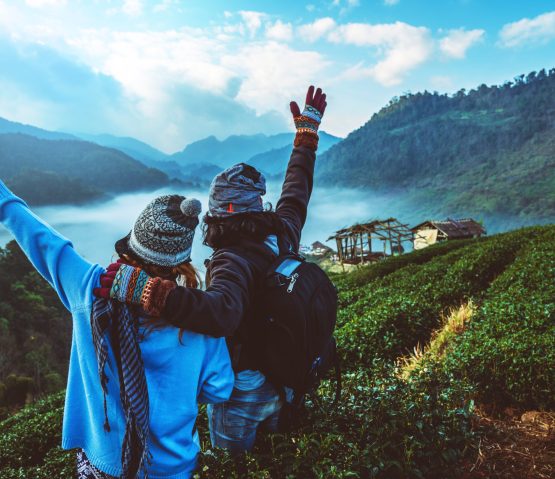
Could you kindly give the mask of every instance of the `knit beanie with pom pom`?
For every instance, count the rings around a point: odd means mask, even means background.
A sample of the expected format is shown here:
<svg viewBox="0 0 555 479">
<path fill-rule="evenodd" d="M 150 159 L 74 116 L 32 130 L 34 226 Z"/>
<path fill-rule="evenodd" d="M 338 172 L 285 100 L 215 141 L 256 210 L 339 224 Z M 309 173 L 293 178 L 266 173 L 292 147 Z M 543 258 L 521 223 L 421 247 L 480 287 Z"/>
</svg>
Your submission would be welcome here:
<svg viewBox="0 0 555 479">
<path fill-rule="evenodd" d="M 130 254 L 147 263 L 162 266 L 172 267 L 191 261 L 190 257 L 195 230 L 199 222 L 198 217 L 202 209 L 201 203 L 197 199 L 176 195 L 166 195 L 158 197 L 149 203 L 139 216 L 135 223 L 131 232 L 116 243 L 116 250 L 119 255 Z"/>
</svg>

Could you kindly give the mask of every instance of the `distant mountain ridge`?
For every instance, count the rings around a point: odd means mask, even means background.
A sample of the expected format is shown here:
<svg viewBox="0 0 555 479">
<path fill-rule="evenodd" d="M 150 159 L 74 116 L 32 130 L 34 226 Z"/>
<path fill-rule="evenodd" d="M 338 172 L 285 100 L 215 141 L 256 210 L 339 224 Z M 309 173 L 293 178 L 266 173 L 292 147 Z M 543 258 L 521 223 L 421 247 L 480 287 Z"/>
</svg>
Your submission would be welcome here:
<svg viewBox="0 0 555 479">
<path fill-rule="evenodd" d="M 45 130 L 37 127 L 16 122 L 11 121 L 0 117 L 0 134 L 15 133 L 20 133 L 36 137 L 37 138 L 51 140 L 74 140 L 78 139 L 76 136 L 66 133 Z"/>
<path fill-rule="evenodd" d="M 219 166 L 224 169 L 241 162 L 246 162 L 255 155 L 272 149 L 282 147 L 286 144 L 291 142 L 292 134 L 286 133 L 268 136 L 263 134 L 251 135 L 234 135 L 220 141 L 214 136 L 210 136 L 206 138 L 192 143 L 188 145 L 181 151 L 170 156 L 170 159 L 183 166 L 190 164 L 201 164 L 205 163 Z"/>
<path fill-rule="evenodd" d="M 0 169 L 2 177 L 14 192 L 33 204 L 49 204 L 81 202 L 104 198 L 108 194 L 114 194 L 139 190 L 159 188 L 171 184 L 168 176 L 158 170 L 147 167 L 138 161 L 115 149 L 103 147 L 93 143 L 71 139 L 47 140 L 20 133 L 0 133 Z"/>
<path fill-rule="evenodd" d="M 469 215 L 517 215 L 555 221 L 555 69 L 520 76 L 500 86 L 481 86 L 468 92 L 462 90 L 452 96 L 426 92 L 406 95 L 394 99 L 364 125 L 324 153 L 317 164 L 317 181 L 322 184 L 371 189 L 375 191 L 397 191 L 413 202 L 416 208 L 439 217 Z"/>
<path fill-rule="evenodd" d="M 250 158 L 247 163 L 253 166 L 271 177 L 285 174 L 288 162 L 290 158 L 294 134 L 292 133 L 285 146 L 260 153 Z M 342 139 L 322 131 L 319 135 L 318 155 L 321 155 L 334 145 L 340 142 Z"/>
</svg>

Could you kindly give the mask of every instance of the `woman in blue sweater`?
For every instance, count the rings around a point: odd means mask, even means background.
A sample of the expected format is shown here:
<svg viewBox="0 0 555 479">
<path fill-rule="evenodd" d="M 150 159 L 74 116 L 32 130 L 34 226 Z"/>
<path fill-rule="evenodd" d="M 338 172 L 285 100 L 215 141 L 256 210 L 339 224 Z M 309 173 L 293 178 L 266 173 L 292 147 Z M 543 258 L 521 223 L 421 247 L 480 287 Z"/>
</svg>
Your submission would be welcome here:
<svg viewBox="0 0 555 479">
<path fill-rule="evenodd" d="M 0 220 L 11 232 L 36 269 L 54 288 L 73 318 L 73 332 L 63 425 L 62 448 L 78 450 L 78 475 L 79 479 L 120 477 L 124 479 L 146 478 L 157 479 L 185 479 L 191 477 L 200 447 L 195 425 L 198 402 L 215 403 L 227 400 L 231 393 L 234 379 L 225 340 L 168 327 L 154 328 L 143 310 L 156 310 L 158 298 L 148 296 L 150 288 L 172 290 L 178 283 L 190 287 L 197 287 L 195 272 L 190 263 L 191 246 L 201 207 L 199 201 L 175 195 L 156 198 L 142 212 L 129 235 L 115 244 L 121 260 L 158 276 L 156 286 L 146 275 L 136 274 L 120 278 L 123 284 L 140 284 L 145 304 L 129 306 L 93 297 L 93 289 L 98 286 L 103 268 L 86 260 L 75 251 L 71 243 L 32 213 L 24 202 L 16 196 L 0 180 Z"/>
</svg>

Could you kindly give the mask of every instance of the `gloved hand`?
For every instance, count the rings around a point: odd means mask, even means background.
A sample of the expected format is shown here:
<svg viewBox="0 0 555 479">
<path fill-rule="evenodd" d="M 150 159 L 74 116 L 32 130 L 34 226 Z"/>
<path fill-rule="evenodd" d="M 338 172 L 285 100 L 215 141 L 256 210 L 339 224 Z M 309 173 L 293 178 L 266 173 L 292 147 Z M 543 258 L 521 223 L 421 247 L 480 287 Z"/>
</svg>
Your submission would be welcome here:
<svg viewBox="0 0 555 479">
<path fill-rule="evenodd" d="M 326 99 L 326 95 L 322 92 L 321 88 L 314 90 L 314 86 L 310 86 L 307 92 L 304 109 L 302 113 L 297 103 L 293 101 L 290 104 L 290 108 L 294 121 L 297 132 L 293 146 L 304 146 L 316 151 L 318 144 L 318 129 L 327 105 Z"/>
<path fill-rule="evenodd" d="M 170 291 L 176 287 L 175 282 L 158 278 L 152 278 L 140 268 L 125 264 L 121 261 L 109 265 L 105 274 L 101 275 L 100 283 L 102 287 L 93 289 L 93 294 L 99 298 L 112 299 L 126 304 L 139 306 L 150 316 L 160 316 Z"/>
</svg>

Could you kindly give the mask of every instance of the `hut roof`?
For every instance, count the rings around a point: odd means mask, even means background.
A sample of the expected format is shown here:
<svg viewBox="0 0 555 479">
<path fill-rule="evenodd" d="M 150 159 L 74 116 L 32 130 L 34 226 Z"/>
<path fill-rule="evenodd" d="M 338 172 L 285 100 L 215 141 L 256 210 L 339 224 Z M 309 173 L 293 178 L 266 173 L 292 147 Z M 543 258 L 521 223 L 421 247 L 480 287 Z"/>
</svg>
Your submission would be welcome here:
<svg viewBox="0 0 555 479">
<path fill-rule="evenodd" d="M 317 241 L 312 244 L 312 249 L 319 249 L 330 250 L 332 249 L 328 246 L 324 244 L 319 241 Z"/>
<path fill-rule="evenodd" d="M 450 238 L 454 239 L 461 238 L 465 238 L 475 236 L 479 236 L 486 233 L 486 231 L 481 224 L 470 218 L 464 219 L 448 219 L 443 221 L 431 220 L 426 221 L 412 228 L 412 232 L 416 232 L 424 227 L 432 228 L 436 228 Z"/>
<path fill-rule="evenodd" d="M 339 230 L 333 235 L 326 240 L 339 239 L 362 233 L 375 234 L 378 238 L 387 239 L 387 235 L 384 235 L 383 232 L 390 231 L 404 240 L 408 239 L 412 240 L 412 233 L 408 226 L 399 222 L 396 218 L 390 218 L 383 220 L 370 220 L 364 223 L 358 223 L 348 227 Z"/>
</svg>

